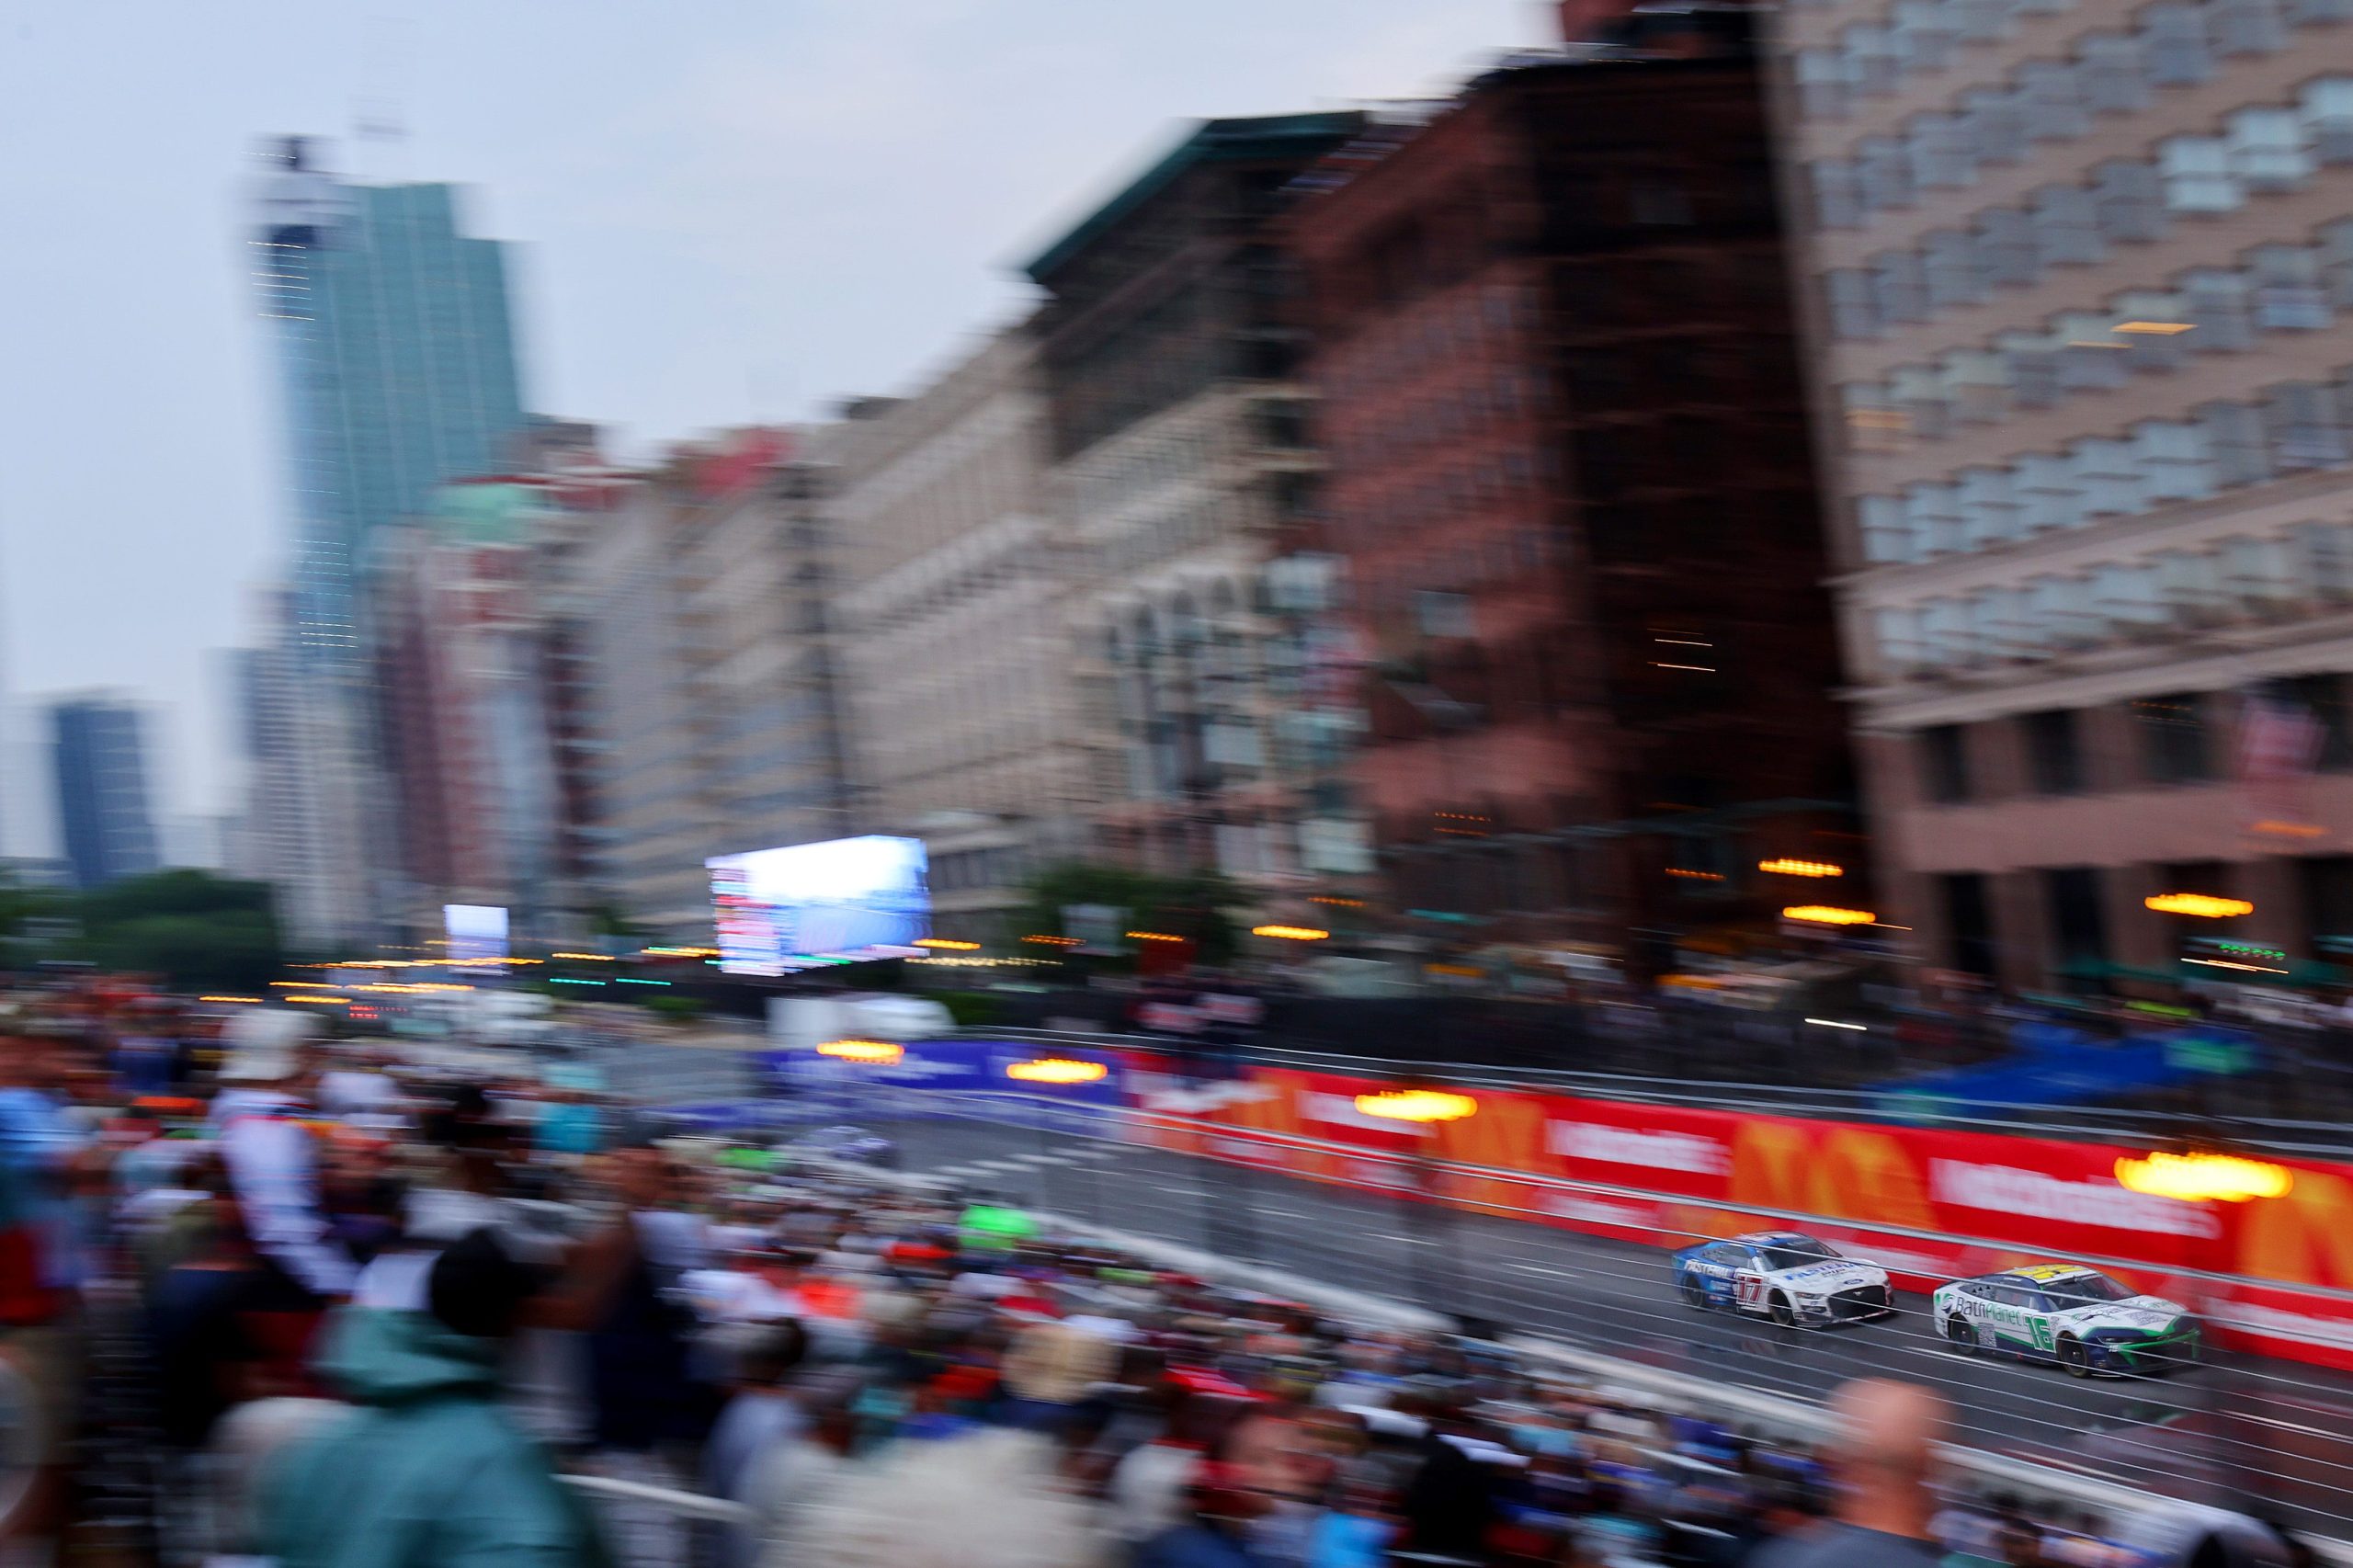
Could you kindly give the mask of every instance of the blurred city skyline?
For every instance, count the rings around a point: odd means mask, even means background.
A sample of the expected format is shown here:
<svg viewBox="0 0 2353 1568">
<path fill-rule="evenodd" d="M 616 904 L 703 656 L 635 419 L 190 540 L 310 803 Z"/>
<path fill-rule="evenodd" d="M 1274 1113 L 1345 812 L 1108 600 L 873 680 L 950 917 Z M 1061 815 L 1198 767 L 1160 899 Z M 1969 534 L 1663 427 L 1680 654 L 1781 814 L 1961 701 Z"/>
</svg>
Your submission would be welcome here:
<svg viewBox="0 0 2353 1568">
<path fill-rule="evenodd" d="M 718 426 L 812 416 L 845 394 L 902 391 L 1013 316 L 1030 294 L 1017 264 L 1154 156 L 1176 121 L 1444 92 L 1485 57 L 1551 36 L 1550 8 L 1523 0 L 1484 0 L 1436 12 L 1405 0 L 1301 0 L 1274 13 L 1227 0 L 1165 12 L 1062 5 L 809 6 L 784 17 L 720 0 L 679 17 L 620 6 L 326 9 L 252 3 L 193 13 L 156 5 L 59 10 L 7 22 L 1 179 L 20 238 L 0 259 L 0 341 L 19 368 L 0 407 L 0 674 L 9 710 L 0 840 L 15 855 L 55 853 L 36 710 L 51 692 L 103 685 L 156 704 L 157 810 L 179 816 L 229 806 L 229 715 L 216 652 L 251 641 L 254 593 L 283 565 L 286 510 L 265 342 L 256 324 L 242 210 L 259 137 L 294 131 L 328 139 L 337 170 L 364 180 L 447 180 L 467 186 L 472 232 L 512 242 L 528 406 L 606 426 L 624 460 Z"/>
</svg>

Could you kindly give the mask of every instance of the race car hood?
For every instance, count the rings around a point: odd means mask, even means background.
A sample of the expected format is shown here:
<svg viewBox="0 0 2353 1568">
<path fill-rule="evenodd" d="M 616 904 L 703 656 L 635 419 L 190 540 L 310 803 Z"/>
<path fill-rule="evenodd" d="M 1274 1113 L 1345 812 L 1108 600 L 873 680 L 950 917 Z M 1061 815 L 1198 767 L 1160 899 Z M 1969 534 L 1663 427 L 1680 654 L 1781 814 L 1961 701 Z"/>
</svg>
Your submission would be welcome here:
<svg viewBox="0 0 2353 1568">
<path fill-rule="evenodd" d="M 1787 1287 L 1806 1295 L 1825 1294 L 1857 1287 L 1882 1284 L 1888 1279 L 1885 1271 L 1878 1267 L 1851 1260 L 1825 1260 L 1794 1269 L 1781 1271 L 1768 1276 L 1774 1284 Z"/>
<path fill-rule="evenodd" d="M 2079 1330 L 2123 1328 L 2150 1332 L 2165 1330 L 2189 1311 L 2185 1305 L 2159 1297 L 2141 1295 L 2115 1302 L 2095 1303 L 2053 1314 L 2053 1320 Z"/>
</svg>

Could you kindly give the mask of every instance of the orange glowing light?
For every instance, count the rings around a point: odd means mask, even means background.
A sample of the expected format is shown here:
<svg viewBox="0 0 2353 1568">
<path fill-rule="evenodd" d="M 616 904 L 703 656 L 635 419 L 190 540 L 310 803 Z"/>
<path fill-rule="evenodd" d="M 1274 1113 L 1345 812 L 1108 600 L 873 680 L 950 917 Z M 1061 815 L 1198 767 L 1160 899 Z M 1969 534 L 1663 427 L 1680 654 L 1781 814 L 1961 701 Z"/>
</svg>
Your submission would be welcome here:
<svg viewBox="0 0 2353 1568">
<path fill-rule="evenodd" d="M 2223 1154 L 2197 1153 L 2179 1154 L 2155 1151 L 2144 1158 L 2120 1156 L 2114 1165 L 2117 1182 L 2135 1192 L 2188 1201 L 2243 1201 L 2256 1198 L 2282 1197 L 2293 1187 L 2293 1174 L 2282 1165 Z"/>
<path fill-rule="evenodd" d="M 1060 1085 L 1075 1085 L 1098 1081 L 1107 1076 L 1108 1068 L 1100 1062 L 1058 1058 L 1042 1058 L 1009 1063 L 1005 1070 L 1006 1077 L 1019 1081 Z"/>
<path fill-rule="evenodd" d="M 1356 1109 L 1362 1114 L 1381 1119 L 1421 1124 L 1446 1122 L 1465 1119 L 1474 1114 L 1478 1104 L 1472 1096 L 1449 1091 L 1413 1089 L 1360 1094 L 1353 1097 Z"/>
<path fill-rule="evenodd" d="M 904 1047 L 894 1042 L 859 1039 L 841 1039 L 821 1042 L 815 1048 L 818 1053 L 840 1060 L 865 1064 L 895 1064 L 904 1058 Z"/>
<path fill-rule="evenodd" d="M 1857 926 L 1875 923 L 1877 917 L 1874 912 L 1835 906 L 1814 905 L 1786 906 L 1781 912 L 1783 918 L 1797 922 L 1835 926 Z"/>
<path fill-rule="evenodd" d="M 1836 864 L 1794 858 L 1779 858 L 1758 862 L 1758 870 L 1768 873 L 1816 879 L 1843 877 L 1846 869 Z"/>
<path fill-rule="evenodd" d="M 2204 918 L 2223 918 L 2252 914 L 2256 906 L 2248 901 L 2188 892 L 2154 894 L 2144 899 L 2144 906 L 2153 911 Z"/>
</svg>

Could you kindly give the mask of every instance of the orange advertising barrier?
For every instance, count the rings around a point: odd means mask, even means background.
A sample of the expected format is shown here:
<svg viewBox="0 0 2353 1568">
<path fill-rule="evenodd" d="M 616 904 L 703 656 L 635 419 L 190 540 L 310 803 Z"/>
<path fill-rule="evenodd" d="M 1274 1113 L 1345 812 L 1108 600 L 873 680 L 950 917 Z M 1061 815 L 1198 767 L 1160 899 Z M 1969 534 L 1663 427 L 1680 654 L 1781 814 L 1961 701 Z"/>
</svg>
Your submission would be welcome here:
<svg viewBox="0 0 2353 1568">
<path fill-rule="evenodd" d="M 2353 1165 L 2289 1161 L 2294 1184 L 2284 1196 L 2200 1204 L 2131 1191 L 2114 1179 L 2118 1157 L 2144 1152 L 2117 1145 L 1668 1107 L 1515 1091 L 1478 1090 L 1475 1115 L 1421 1127 L 1383 1120 L 1358 1111 L 1356 1096 L 1384 1085 L 1366 1078 L 1280 1069 L 1253 1069 L 1242 1094 L 1215 1108 L 1146 1125 L 1151 1141 L 1181 1150 L 1367 1188 L 1406 1190 L 1464 1208 L 1670 1247 L 1745 1230 L 1793 1224 L 1882 1264 L 1909 1290 L 2032 1260 L 2081 1260 L 2109 1268 L 2138 1289 L 2190 1301 L 2211 1315 L 2220 1337 L 2282 1358 L 2353 1369 Z M 1131 1062 L 1131 1098 L 1147 1110 L 1174 1080 Z M 1434 1171 L 1436 1163 L 1488 1167 L 1495 1176 Z"/>
</svg>

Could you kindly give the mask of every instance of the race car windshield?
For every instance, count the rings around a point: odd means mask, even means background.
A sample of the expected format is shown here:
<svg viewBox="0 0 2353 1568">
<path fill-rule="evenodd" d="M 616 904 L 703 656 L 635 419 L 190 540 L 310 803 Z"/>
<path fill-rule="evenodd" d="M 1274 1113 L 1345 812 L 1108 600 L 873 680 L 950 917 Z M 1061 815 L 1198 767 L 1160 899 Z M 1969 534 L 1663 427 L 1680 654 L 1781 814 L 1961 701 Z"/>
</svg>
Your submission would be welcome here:
<svg viewBox="0 0 2353 1568">
<path fill-rule="evenodd" d="M 2063 1279 L 2044 1288 L 2061 1310 L 2093 1302 L 2112 1302 L 2127 1299 L 2133 1293 L 2115 1281 L 2096 1273 Z"/>
<path fill-rule="evenodd" d="M 1825 1258 L 1835 1258 L 1839 1256 L 1825 1244 L 1810 1239 L 1799 1239 L 1777 1244 L 1763 1248 L 1767 1270 L 1775 1272 L 1802 1267 Z"/>
</svg>

